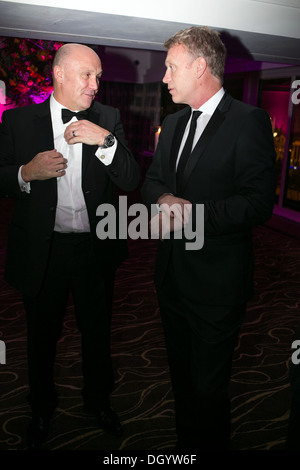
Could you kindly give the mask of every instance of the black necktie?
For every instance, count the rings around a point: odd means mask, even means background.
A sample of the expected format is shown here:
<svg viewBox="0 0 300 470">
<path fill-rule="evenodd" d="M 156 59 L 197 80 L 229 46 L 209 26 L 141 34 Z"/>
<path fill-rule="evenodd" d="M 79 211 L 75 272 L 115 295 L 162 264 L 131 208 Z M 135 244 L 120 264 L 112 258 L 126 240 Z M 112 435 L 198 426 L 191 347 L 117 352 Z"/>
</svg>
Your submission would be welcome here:
<svg viewBox="0 0 300 470">
<path fill-rule="evenodd" d="M 192 150 L 192 148 L 196 127 L 196 122 L 198 118 L 201 113 L 201 111 L 193 111 L 192 118 L 190 123 L 190 127 L 188 136 L 181 154 L 177 169 L 176 177 L 177 179 L 177 189 L 180 190 L 181 188 L 182 180 L 185 167 Z"/>
<path fill-rule="evenodd" d="M 64 124 L 70 121 L 74 115 L 78 120 L 83 119 L 87 119 L 88 113 L 88 111 L 86 110 L 78 112 L 74 112 L 69 110 L 70 109 L 63 108 L 62 111 L 62 119 Z"/>
</svg>

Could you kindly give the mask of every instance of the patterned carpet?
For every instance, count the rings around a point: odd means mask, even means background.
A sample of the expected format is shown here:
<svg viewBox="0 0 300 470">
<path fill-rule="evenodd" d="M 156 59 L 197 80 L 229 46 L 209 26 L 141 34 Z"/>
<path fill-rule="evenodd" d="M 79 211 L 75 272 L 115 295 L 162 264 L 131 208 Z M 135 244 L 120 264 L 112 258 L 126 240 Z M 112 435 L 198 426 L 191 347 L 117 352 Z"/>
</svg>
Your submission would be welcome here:
<svg viewBox="0 0 300 470">
<path fill-rule="evenodd" d="M 58 345 L 55 375 L 60 401 L 52 422 L 50 435 L 45 450 L 97 450 L 112 451 L 165 450 L 172 447 L 176 440 L 174 422 L 173 398 L 170 382 L 164 340 L 153 280 L 153 274 L 156 246 L 156 241 L 135 240 L 130 242 L 130 256 L 117 273 L 112 331 L 112 352 L 115 369 L 116 383 L 112 398 L 112 406 L 119 415 L 125 428 L 125 434 L 120 438 L 115 438 L 97 428 L 96 423 L 83 412 L 81 396 L 81 382 L 80 338 L 77 332 L 71 300 L 65 320 L 63 335 Z M 285 442 L 290 403 L 290 390 L 288 378 L 288 367 L 292 352 L 291 347 L 299 320 L 300 239 L 261 225 L 254 230 L 256 261 L 255 281 L 256 285 L 255 297 L 249 305 L 234 358 L 230 393 L 232 398 L 232 450 L 283 450 Z M 26 450 L 26 429 L 30 419 L 30 409 L 26 400 L 28 392 L 27 380 L 25 318 L 20 295 L 3 281 L 3 275 L 7 226 L 11 211 L 11 201 L 2 199 L 0 203 L 1 214 L 0 227 L 0 338 L 6 345 L 6 364 L 0 364 L 0 450 Z"/>
</svg>

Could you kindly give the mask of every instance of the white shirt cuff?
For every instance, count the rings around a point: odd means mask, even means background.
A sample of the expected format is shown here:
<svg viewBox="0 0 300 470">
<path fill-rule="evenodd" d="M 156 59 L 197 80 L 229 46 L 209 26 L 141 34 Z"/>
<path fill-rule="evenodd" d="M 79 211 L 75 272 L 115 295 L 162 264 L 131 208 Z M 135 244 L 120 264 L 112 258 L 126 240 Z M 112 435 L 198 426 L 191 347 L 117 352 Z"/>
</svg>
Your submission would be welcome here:
<svg viewBox="0 0 300 470">
<path fill-rule="evenodd" d="M 96 152 L 95 154 L 100 161 L 105 165 L 109 165 L 112 163 L 115 153 L 117 146 L 117 140 L 115 140 L 115 142 L 113 146 L 105 149 L 103 149 L 99 147 Z"/>
<path fill-rule="evenodd" d="M 29 182 L 25 182 L 22 177 L 21 173 L 22 165 L 19 169 L 18 176 L 18 180 L 20 188 L 22 192 L 25 192 L 29 194 L 31 189 L 30 184 Z"/>
</svg>

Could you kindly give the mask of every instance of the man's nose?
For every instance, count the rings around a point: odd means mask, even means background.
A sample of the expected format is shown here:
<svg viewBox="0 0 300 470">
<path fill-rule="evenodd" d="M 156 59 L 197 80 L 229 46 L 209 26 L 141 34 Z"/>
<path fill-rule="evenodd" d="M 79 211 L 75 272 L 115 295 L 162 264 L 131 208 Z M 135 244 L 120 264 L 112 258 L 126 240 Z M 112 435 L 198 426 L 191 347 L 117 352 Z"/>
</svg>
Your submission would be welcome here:
<svg viewBox="0 0 300 470">
<path fill-rule="evenodd" d="M 99 85 L 98 80 L 96 77 L 91 77 L 89 81 L 89 87 L 93 89 L 93 90 L 97 90 Z"/>
<path fill-rule="evenodd" d="M 163 77 L 162 82 L 165 83 L 169 82 L 170 80 L 170 73 L 168 69 L 167 69 L 164 76 Z"/>
</svg>

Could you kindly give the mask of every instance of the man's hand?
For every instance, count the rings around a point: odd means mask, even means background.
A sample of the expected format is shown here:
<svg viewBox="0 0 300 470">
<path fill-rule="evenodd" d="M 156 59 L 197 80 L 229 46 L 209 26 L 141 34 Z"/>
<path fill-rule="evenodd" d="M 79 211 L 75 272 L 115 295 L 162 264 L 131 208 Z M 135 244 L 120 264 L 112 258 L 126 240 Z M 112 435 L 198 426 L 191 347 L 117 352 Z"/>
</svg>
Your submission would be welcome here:
<svg viewBox="0 0 300 470">
<path fill-rule="evenodd" d="M 109 134 L 109 131 L 89 121 L 85 120 L 81 120 L 70 123 L 66 129 L 64 135 L 66 142 L 71 145 L 78 143 L 83 143 L 89 145 L 96 145 L 100 146 L 103 145 L 105 137 Z"/>
<path fill-rule="evenodd" d="M 168 238 L 169 234 L 178 230 L 182 230 L 189 221 L 192 205 L 190 201 L 167 194 L 163 194 L 158 200 L 161 212 L 151 219 L 150 224 L 151 233 L 152 237 L 161 239 Z"/>
<path fill-rule="evenodd" d="M 160 207 L 161 211 L 167 215 L 168 217 L 177 219 L 176 222 L 181 222 L 182 226 L 187 224 L 188 222 L 191 209 L 191 202 L 182 198 L 176 197 L 170 194 L 164 194 L 158 199 L 157 203 Z"/>
<path fill-rule="evenodd" d="M 23 166 L 21 172 L 22 177 L 25 182 L 28 182 L 36 180 L 46 180 L 55 177 L 60 177 L 65 175 L 65 170 L 67 167 L 67 159 L 64 158 L 62 154 L 58 152 L 54 148 L 54 150 L 47 151 L 39 153 L 28 163 Z"/>
</svg>

